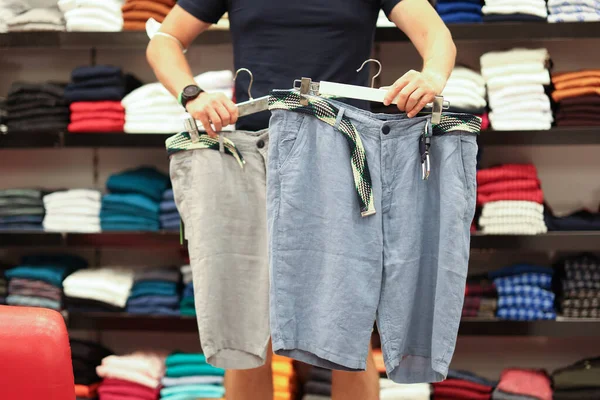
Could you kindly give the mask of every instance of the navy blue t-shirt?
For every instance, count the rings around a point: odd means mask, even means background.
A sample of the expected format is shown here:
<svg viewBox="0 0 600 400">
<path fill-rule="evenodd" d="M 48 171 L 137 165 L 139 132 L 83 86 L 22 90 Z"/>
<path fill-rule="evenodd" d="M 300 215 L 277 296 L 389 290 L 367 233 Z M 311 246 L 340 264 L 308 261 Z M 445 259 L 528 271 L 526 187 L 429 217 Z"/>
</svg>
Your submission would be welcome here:
<svg viewBox="0 0 600 400">
<path fill-rule="evenodd" d="M 245 67 L 252 71 L 254 78 L 252 94 L 255 98 L 269 94 L 274 89 L 290 89 L 295 79 L 307 76 L 315 81 L 326 80 L 364 86 L 368 84 L 369 68 L 364 68 L 359 74 L 355 71 L 370 56 L 378 14 L 381 8 L 388 14 L 401 0 L 236 0 L 179 0 L 178 5 L 198 19 L 208 23 L 215 23 L 228 11 L 233 43 L 235 69 Z M 268 127 L 269 113 L 264 112 L 239 119 L 238 129 L 257 130 Z M 238 102 L 247 101 L 248 74 L 241 74 L 236 83 L 235 93 Z"/>
</svg>

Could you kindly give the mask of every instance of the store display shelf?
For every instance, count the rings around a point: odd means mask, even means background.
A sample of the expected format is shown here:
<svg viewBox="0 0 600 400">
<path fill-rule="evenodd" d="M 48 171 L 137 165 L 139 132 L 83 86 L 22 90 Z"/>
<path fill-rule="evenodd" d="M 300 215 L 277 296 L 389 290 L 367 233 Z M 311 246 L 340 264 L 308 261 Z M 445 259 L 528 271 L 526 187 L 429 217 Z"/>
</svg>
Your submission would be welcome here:
<svg viewBox="0 0 600 400">
<path fill-rule="evenodd" d="M 459 334 L 466 336 L 542 336 L 555 337 L 600 336 L 600 319 L 590 319 L 546 321 L 515 321 L 493 320 L 463 319 L 460 325 Z M 155 331 L 172 332 L 197 332 L 197 325 L 195 317 L 151 316 L 122 313 L 79 313 L 66 313 L 67 324 L 70 329 L 91 330 Z"/>
<path fill-rule="evenodd" d="M 81 133 L 49 132 L 17 132 L 19 133 L 0 134 L 0 149 L 21 148 L 37 148 L 60 147 L 74 148 L 105 147 L 117 148 L 124 147 L 164 148 L 166 139 L 173 134 L 148 133 L 142 134 L 108 133 Z M 595 145 L 600 144 L 600 127 L 562 127 L 544 131 L 495 131 L 491 130 L 482 132 L 478 138 L 478 144 L 483 145 L 497 146 L 510 145 Z"/>
<path fill-rule="evenodd" d="M 537 131 L 492 131 L 494 130 L 483 131 L 478 138 L 479 145 L 492 145 L 496 146 L 509 145 L 587 145 L 600 144 L 600 126 L 596 127 L 555 127 L 549 130 Z"/>
<path fill-rule="evenodd" d="M 586 38 L 600 38 L 600 22 L 550 24 L 546 23 L 525 23 L 514 22 L 510 23 L 454 24 L 449 26 L 455 41 L 490 41 L 513 40 L 536 40 Z M 0 48 L 50 48 L 73 49 L 89 48 L 104 49 L 129 49 L 133 48 L 144 49 L 148 43 L 148 38 L 145 32 L 138 32 L 12 32 L 0 34 Z M 209 30 L 198 37 L 193 46 L 206 45 L 229 44 L 231 40 L 231 33 L 226 30 Z M 376 42 L 401 42 L 408 41 L 406 35 L 396 28 L 378 28 L 375 37 Z"/>
<path fill-rule="evenodd" d="M 108 232 L 84 234 L 80 233 L 52 233 L 40 232 L 17 231 L 13 232 L 0 232 L 0 247 L 47 246 L 96 247 L 170 248 L 180 246 L 180 232 L 165 231 L 161 232 Z M 513 250 L 550 251 L 592 251 L 600 248 L 600 231 L 566 231 L 564 232 L 551 232 L 541 235 L 484 235 L 480 233 L 474 233 L 471 238 L 471 249 Z"/>
</svg>

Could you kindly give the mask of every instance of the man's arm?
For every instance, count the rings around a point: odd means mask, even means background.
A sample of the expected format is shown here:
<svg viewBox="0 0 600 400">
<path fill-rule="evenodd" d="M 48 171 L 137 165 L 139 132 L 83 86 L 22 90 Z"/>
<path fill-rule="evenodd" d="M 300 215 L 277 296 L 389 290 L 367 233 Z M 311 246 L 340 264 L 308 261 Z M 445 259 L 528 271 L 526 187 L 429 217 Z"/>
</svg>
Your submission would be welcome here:
<svg viewBox="0 0 600 400">
<path fill-rule="evenodd" d="M 179 45 L 172 39 L 158 34 L 150 42 L 147 48 L 147 59 L 159 80 L 176 98 L 186 86 L 196 84 L 188 62 Z M 186 106 L 187 111 L 196 119 L 201 121 L 206 132 L 213 137 L 225 126 L 235 123 L 238 115 L 236 106 L 224 95 L 220 93 L 202 93 L 199 97 L 188 102 Z M 209 28 L 210 24 L 197 19 L 176 4 L 162 24 L 160 31 L 169 34 L 180 41 L 184 48 L 188 48 L 196 37 Z"/>
<path fill-rule="evenodd" d="M 395 82 L 388 92 L 384 103 L 388 106 L 399 93 L 398 109 L 407 112 L 409 117 L 413 117 L 429 102 L 433 101 L 434 97 L 442 92 L 454 66 L 456 55 L 456 47 L 448 29 L 432 6 L 425 0 L 403 0 L 395 6 L 390 14 L 390 18 L 409 38 L 423 59 L 423 68 L 421 72 L 411 70 Z"/>
</svg>

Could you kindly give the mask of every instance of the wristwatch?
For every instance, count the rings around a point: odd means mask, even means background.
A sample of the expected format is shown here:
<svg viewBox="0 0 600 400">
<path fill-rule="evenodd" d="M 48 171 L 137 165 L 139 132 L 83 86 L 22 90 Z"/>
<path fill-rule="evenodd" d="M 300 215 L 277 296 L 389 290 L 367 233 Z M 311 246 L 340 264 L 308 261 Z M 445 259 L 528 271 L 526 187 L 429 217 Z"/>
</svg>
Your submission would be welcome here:
<svg viewBox="0 0 600 400">
<path fill-rule="evenodd" d="M 185 108 L 186 108 L 186 104 L 190 101 L 198 97 L 204 90 L 197 86 L 192 84 L 185 87 L 182 91 L 179 96 L 179 101 L 181 105 Z"/>
</svg>

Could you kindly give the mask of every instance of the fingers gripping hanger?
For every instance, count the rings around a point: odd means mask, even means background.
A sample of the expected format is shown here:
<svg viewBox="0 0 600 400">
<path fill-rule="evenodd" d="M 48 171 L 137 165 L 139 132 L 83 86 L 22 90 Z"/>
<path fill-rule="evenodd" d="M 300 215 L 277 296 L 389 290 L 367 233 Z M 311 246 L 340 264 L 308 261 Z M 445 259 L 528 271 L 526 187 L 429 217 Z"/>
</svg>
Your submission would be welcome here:
<svg viewBox="0 0 600 400">
<path fill-rule="evenodd" d="M 236 71 L 234 78 L 234 83 L 238 77 L 240 72 L 247 72 L 250 76 L 250 81 L 247 92 L 248 94 L 249 100 L 236 105 L 238 110 L 238 116 L 241 117 L 268 110 L 268 104 L 269 96 L 263 96 L 256 99 L 252 97 L 251 90 L 254 79 L 252 72 L 246 68 L 241 68 Z M 185 128 L 190 134 L 192 141 L 199 141 L 198 132 L 198 121 L 188 114 L 186 114 L 186 118 L 184 120 L 184 124 Z M 220 150 L 223 151 L 223 142 L 222 135 L 219 135 Z"/>
<path fill-rule="evenodd" d="M 372 79 L 370 88 L 362 86 L 353 85 L 324 81 L 316 82 L 312 82 L 311 78 L 303 78 L 294 81 L 294 89 L 300 90 L 300 103 L 303 105 L 308 105 L 308 99 L 305 95 L 326 95 L 370 101 L 375 102 L 383 102 L 389 88 L 374 88 L 375 80 L 381 73 L 382 69 L 381 63 L 375 59 L 368 59 L 357 69 L 357 73 L 361 71 L 367 63 L 372 62 L 376 63 L 379 67 L 378 72 Z M 435 96 L 433 102 L 426 105 L 422 112 L 430 112 L 432 115 L 431 120 L 426 122 L 426 127 L 419 143 L 419 149 L 421 154 L 422 180 L 428 180 L 430 173 L 430 161 L 429 150 L 431 145 L 432 125 L 438 125 L 441 121 L 442 111 L 449 108 L 450 103 L 444 100 L 443 96 Z M 390 103 L 397 104 L 399 95 Z"/>
</svg>

